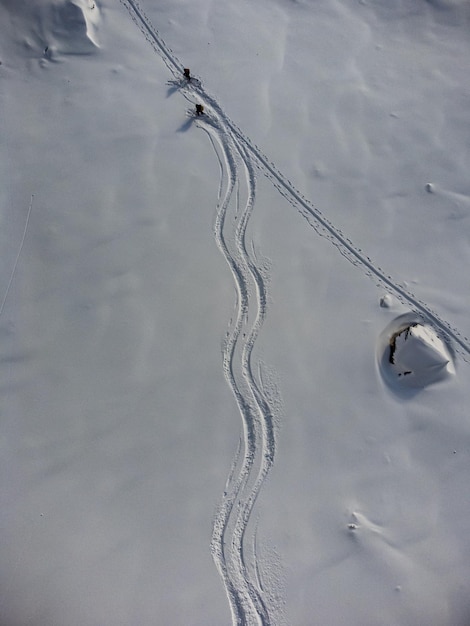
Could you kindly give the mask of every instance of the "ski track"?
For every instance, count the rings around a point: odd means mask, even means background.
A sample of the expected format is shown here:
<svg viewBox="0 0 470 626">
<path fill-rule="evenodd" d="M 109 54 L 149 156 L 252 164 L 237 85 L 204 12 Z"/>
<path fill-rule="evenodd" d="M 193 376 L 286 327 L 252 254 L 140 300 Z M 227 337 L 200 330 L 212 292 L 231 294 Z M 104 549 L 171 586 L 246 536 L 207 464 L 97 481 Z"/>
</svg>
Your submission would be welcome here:
<svg viewBox="0 0 470 626">
<path fill-rule="evenodd" d="M 4 308 L 15 276 L 19 260 L 23 249 L 30 220 L 33 205 L 34 197 L 34 193 L 31 196 L 23 233 L 17 253 L 9 280 L 7 286 L 0 308 L 0 318 L 3 313 Z"/>
<path fill-rule="evenodd" d="M 227 179 L 224 197 L 219 204 L 214 227 L 216 241 L 232 272 L 237 289 L 238 309 L 235 323 L 225 342 L 223 349 L 224 374 L 237 402 L 243 425 L 243 456 L 236 479 L 228 481 L 227 488 L 214 521 L 211 548 L 214 559 L 225 585 L 231 605 L 234 623 L 267 625 L 272 622 L 258 582 L 259 576 L 253 576 L 247 565 L 245 555 L 245 534 L 256 499 L 274 459 L 275 442 L 272 412 L 269 403 L 254 376 L 251 364 L 253 348 L 266 314 L 266 289 L 262 273 L 251 259 L 246 247 L 246 231 L 254 205 L 256 193 L 256 179 L 253 166 L 241 146 L 227 135 L 222 125 L 205 124 L 201 127 L 208 133 L 220 163 L 224 163 L 223 172 Z M 245 194 L 247 200 L 242 204 L 241 199 Z M 232 465 L 231 476 L 236 474 Z M 249 318 L 254 320 L 250 328 Z"/>
<path fill-rule="evenodd" d="M 306 220 L 316 233 L 328 239 L 349 262 L 377 281 L 377 285 L 394 294 L 400 302 L 407 305 L 441 335 L 465 361 L 469 363 L 470 341 L 438 316 L 436 312 L 388 275 L 358 248 L 307 199 L 294 186 L 228 116 L 213 96 L 207 93 L 198 79 L 187 80 L 183 78 L 183 66 L 158 33 L 136 0 L 119 0 L 173 76 L 172 84 L 177 87 L 185 98 L 194 105 L 196 101 L 204 105 L 204 115 L 197 119 L 197 125 L 207 134 L 218 160 L 220 175 L 217 210 L 214 225 L 215 240 L 232 273 L 237 295 L 236 312 L 230 324 L 222 349 L 223 373 L 236 401 L 242 421 L 242 436 L 228 476 L 224 493 L 215 515 L 211 543 L 211 552 L 228 597 L 233 623 L 239 626 L 270 626 L 277 620 L 261 582 L 261 574 L 256 552 L 256 528 L 251 546 L 252 564 L 248 564 L 247 530 L 258 495 L 274 462 L 276 447 L 275 412 L 263 387 L 259 364 L 257 377 L 253 371 L 252 360 L 253 350 L 267 312 L 267 271 L 258 264 L 253 242 L 249 253 L 246 237 L 248 224 L 256 201 L 256 169 L 262 172 L 273 184 L 279 192 Z"/>
</svg>

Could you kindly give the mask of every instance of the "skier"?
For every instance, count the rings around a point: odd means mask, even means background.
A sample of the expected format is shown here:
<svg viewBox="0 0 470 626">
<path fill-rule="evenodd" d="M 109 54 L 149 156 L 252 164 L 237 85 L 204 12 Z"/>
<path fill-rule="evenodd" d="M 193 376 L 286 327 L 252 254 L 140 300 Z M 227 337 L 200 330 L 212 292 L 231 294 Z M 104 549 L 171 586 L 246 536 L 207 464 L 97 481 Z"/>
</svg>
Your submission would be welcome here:
<svg viewBox="0 0 470 626">
<path fill-rule="evenodd" d="M 204 106 L 201 104 L 196 104 L 196 115 L 199 116 L 203 114 L 204 112 Z"/>
<path fill-rule="evenodd" d="M 190 69 L 185 67 L 183 73 L 185 78 L 189 81 L 191 80 Z"/>
</svg>

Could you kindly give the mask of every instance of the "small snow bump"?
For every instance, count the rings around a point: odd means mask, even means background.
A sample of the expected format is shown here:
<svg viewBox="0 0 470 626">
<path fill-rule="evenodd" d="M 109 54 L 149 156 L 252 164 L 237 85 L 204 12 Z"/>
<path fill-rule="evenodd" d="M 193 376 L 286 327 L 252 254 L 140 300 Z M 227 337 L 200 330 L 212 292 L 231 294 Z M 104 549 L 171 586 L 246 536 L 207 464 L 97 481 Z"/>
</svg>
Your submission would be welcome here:
<svg viewBox="0 0 470 626">
<path fill-rule="evenodd" d="M 389 294 L 385 294 L 385 295 L 381 297 L 379 302 L 381 308 L 391 308 L 393 304 L 393 299 L 391 295 Z"/>
</svg>

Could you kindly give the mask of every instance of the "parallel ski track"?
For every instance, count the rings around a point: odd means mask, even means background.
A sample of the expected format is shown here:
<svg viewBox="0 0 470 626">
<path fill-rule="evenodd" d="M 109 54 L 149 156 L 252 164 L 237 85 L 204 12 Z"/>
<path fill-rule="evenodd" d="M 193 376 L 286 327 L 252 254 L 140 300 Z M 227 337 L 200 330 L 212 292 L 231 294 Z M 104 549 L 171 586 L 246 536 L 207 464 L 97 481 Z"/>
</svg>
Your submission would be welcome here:
<svg viewBox="0 0 470 626">
<path fill-rule="evenodd" d="M 226 190 L 219 204 L 214 227 L 216 242 L 231 270 L 237 290 L 238 305 L 236 319 L 223 347 L 223 366 L 225 377 L 236 399 L 243 425 L 243 453 L 241 462 L 239 453 L 232 467 L 224 496 L 214 519 L 211 549 L 214 560 L 224 583 L 230 602 L 234 624 L 270 625 L 269 608 L 263 598 L 257 573 L 248 568 L 245 555 L 245 534 L 258 494 L 274 460 L 275 449 L 274 420 L 270 405 L 253 373 L 251 361 L 253 348 L 266 315 L 266 288 L 262 273 L 250 257 L 246 245 L 246 231 L 256 198 L 256 179 L 253 166 L 241 147 L 227 135 L 223 125 L 208 123 L 201 127 L 208 133 L 221 165 L 222 188 L 225 177 Z M 247 197 L 242 210 L 239 203 L 244 191 Z M 244 175 L 240 176 L 240 164 Z M 227 215 L 231 209 L 234 215 Z"/>
<path fill-rule="evenodd" d="M 267 294 L 264 273 L 247 249 L 246 232 L 256 199 L 256 169 L 252 157 L 242 142 L 233 135 L 223 119 L 214 110 L 199 120 L 199 125 L 208 135 L 218 159 L 220 170 L 219 199 L 214 226 L 215 240 L 231 271 L 237 291 L 237 314 L 223 346 L 223 369 L 226 380 L 234 395 L 242 420 L 242 440 L 231 469 L 225 492 L 214 518 L 211 551 L 228 596 L 233 623 L 242 626 L 268 626 L 273 623 L 272 611 L 265 600 L 261 584 L 261 575 L 256 558 L 256 543 L 253 544 L 255 565 L 248 564 L 245 535 L 257 497 L 274 461 L 276 443 L 274 423 L 274 412 L 264 391 L 262 383 L 255 376 L 252 364 L 252 353 L 266 314 Z M 162 41 L 135 0 L 121 0 L 154 49 L 161 55 L 179 85 L 182 67 Z M 183 80 L 181 91 L 191 100 L 191 91 Z"/>
<path fill-rule="evenodd" d="M 259 492 L 274 462 L 276 448 L 274 413 L 260 380 L 253 374 L 252 351 L 266 315 L 267 295 L 264 272 L 257 264 L 254 253 L 249 254 L 246 243 L 247 226 L 256 200 L 256 167 L 264 174 L 291 205 L 296 208 L 318 234 L 329 239 L 346 259 L 376 281 L 429 323 L 452 345 L 455 351 L 468 363 L 470 354 L 470 342 L 427 305 L 388 275 L 357 247 L 316 208 L 294 186 L 228 116 L 213 96 L 207 93 L 198 79 L 188 82 L 182 78 L 183 66 L 158 33 L 136 0 L 120 0 L 153 48 L 162 59 L 174 78 L 174 83 L 187 100 L 204 104 L 205 114 L 197 124 L 207 133 L 218 159 L 220 167 L 219 201 L 214 226 L 215 240 L 231 271 L 237 291 L 237 311 L 223 347 L 223 371 L 228 384 L 234 395 L 242 420 L 242 438 L 228 477 L 224 494 L 215 516 L 211 544 L 211 551 L 229 600 L 233 623 L 239 626 L 268 626 L 273 623 L 272 609 L 265 596 L 256 555 L 256 540 L 254 544 L 254 567 L 248 567 L 245 551 L 245 535 Z M 243 191 L 247 199 L 240 208 L 240 201 Z"/>
</svg>

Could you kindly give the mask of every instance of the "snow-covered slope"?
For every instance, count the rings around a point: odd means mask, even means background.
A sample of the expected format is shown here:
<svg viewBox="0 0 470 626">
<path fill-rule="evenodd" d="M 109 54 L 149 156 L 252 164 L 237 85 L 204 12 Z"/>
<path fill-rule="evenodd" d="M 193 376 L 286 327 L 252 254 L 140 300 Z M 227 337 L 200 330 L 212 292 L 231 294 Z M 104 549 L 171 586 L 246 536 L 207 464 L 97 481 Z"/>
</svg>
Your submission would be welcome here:
<svg viewBox="0 0 470 626">
<path fill-rule="evenodd" d="M 4 140 L 0 146 L 0 270 L 2 539 L 0 623 L 51 626 L 137 624 L 463 625 L 470 619 L 470 545 L 465 528 L 470 509 L 466 495 L 470 464 L 469 381 L 469 215 L 468 158 L 470 142 L 468 74 L 470 11 L 468 1 L 348 2 L 329 0 L 238 2 L 129 0 L 0 0 L 0 117 Z M 444 359 L 449 376 L 418 375 L 421 385 L 400 384 L 389 376 L 429 365 Z M 191 115 L 196 101 L 206 108 L 201 119 Z M 183 65 L 197 77 L 188 84 L 182 76 Z"/>
</svg>

